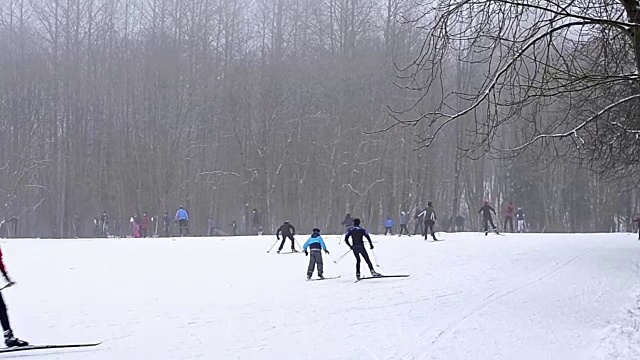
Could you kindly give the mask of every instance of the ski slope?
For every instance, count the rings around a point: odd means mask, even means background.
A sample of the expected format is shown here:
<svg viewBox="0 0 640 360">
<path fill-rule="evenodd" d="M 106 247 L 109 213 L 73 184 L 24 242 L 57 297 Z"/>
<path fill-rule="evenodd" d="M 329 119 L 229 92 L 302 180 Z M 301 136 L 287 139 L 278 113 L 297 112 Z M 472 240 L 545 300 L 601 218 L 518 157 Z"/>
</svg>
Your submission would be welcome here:
<svg viewBox="0 0 640 360">
<path fill-rule="evenodd" d="M 416 237 L 374 236 L 379 269 L 382 274 L 410 273 L 412 277 L 401 279 L 378 279 L 354 283 L 354 257 L 349 255 L 336 265 L 333 261 L 348 249 L 336 236 L 324 236 L 332 255 L 325 257 L 325 276 L 343 275 L 340 279 L 306 282 L 307 257 L 302 254 L 266 254 L 276 237 L 64 240 L 10 240 L 1 242 L 6 264 L 17 285 L 3 291 L 15 334 L 37 344 L 104 341 L 100 348 L 22 353 L 26 357 L 73 360 L 78 359 L 392 359 L 640 359 L 640 347 L 638 297 L 640 293 L 640 244 L 636 234 L 509 234 L 501 236 L 474 233 L 440 234 L 447 241 L 432 243 Z M 307 236 L 298 235 L 296 239 L 302 244 Z M 363 262 L 363 274 L 369 274 Z"/>
</svg>

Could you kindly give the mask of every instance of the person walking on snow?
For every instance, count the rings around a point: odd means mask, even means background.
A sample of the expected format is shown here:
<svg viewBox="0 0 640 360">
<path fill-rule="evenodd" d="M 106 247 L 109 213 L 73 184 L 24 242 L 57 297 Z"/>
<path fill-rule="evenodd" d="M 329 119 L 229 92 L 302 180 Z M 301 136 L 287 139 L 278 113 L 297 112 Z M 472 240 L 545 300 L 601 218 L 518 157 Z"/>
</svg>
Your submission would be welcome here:
<svg viewBox="0 0 640 360">
<path fill-rule="evenodd" d="M 280 253 L 283 248 L 287 238 L 291 240 L 291 252 L 299 252 L 295 248 L 294 236 L 295 234 L 295 227 L 287 220 L 278 228 L 276 234 L 277 240 L 281 240 L 280 239 L 279 235 L 282 234 L 282 241 L 278 250 L 277 249 L 277 253 Z"/>
<path fill-rule="evenodd" d="M 165 212 L 163 218 L 163 223 L 164 233 L 166 237 L 169 237 L 169 231 L 171 223 L 171 219 L 168 213 L 169 212 Z"/>
<path fill-rule="evenodd" d="M 381 275 L 375 271 L 364 245 L 363 237 L 367 239 L 370 245 L 370 249 L 373 250 L 374 248 L 372 241 L 369 234 L 366 229 L 360 227 L 360 219 L 353 219 L 353 227 L 347 233 L 345 237 L 345 242 L 353 252 L 356 259 L 356 278 L 360 280 L 360 265 L 361 261 L 360 256 L 364 259 L 368 266 L 371 274 L 374 278 Z M 349 241 L 350 237 L 353 241 L 353 246 Z"/>
<path fill-rule="evenodd" d="M 189 217 L 187 212 L 181 205 L 175 215 L 175 220 L 177 220 L 179 224 L 179 233 L 181 237 L 183 234 L 183 228 L 187 236 L 189 233 L 188 225 Z"/>
<path fill-rule="evenodd" d="M 400 216 L 400 226 L 399 235 L 397 236 L 401 236 L 403 233 L 404 231 L 408 236 L 409 234 L 407 226 L 408 224 L 408 219 L 409 215 L 404 211 L 401 211 Z"/>
<path fill-rule="evenodd" d="M 519 207 L 516 213 L 517 227 L 517 231 L 521 233 L 525 231 L 526 226 L 525 225 L 525 215 L 522 209 L 520 208 Z"/>
<path fill-rule="evenodd" d="M 393 235 L 392 231 L 394 224 L 394 223 L 391 217 L 387 217 L 387 218 L 384 225 L 385 227 L 385 236 L 391 234 L 389 235 Z"/>
<path fill-rule="evenodd" d="M 505 219 L 503 229 L 505 232 L 507 228 L 507 224 L 509 224 L 511 233 L 512 232 L 514 232 L 513 219 L 514 207 L 512 202 L 509 202 L 504 211 Z"/>
<path fill-rule="evenodd" d="M 150 227 L 150 219 L 147 213 L 145 211 L 142 216 L 140 220 L 140 237 L 145 238 L 148 236 L 148 230 Z"/>
<path fill-rule="evenodd" d="M 321 250 L 328 254 L 330 254 L 326 247 L 325 243 L 320 235 L 320 229 L 314 227 L 311 237 L 307 240 L 303 246 L 305 256 L 309 255 L 308 248 L 310 249 L 310 259 L 307 271 L 307 280 L 310 280 L 317 264 L 318 275 L 320 279 L 324 279 L 323 272 L 323 261 L 322 254 Z"/>
<path fill-rule="evenodd" d="M 353 220 L 350 214 L 351 213 L 347 213 L 342 223 L 341 223 L 344 227 L 344 233 L 346 234 L 353 226 Z"/>
<path fill-rule="evenodd" d="M 497 234 L 499 233 L 493 221 L 491 213 L 493 212 L 494 216 L 496 213 L 495 209 L 490 206 L 488 201 L 485 201 L 484 205 L 481 207 L 478 213 L 482 213 L 483 217 L 485 236 L 488 235 L 488 226 L 490 223 L 495 233 Z"/>
<path fill-rule="evenodd" d="M 436 221 L 436 214 L 431 202 L 428 202 L 428 206 L 424 211 L 424 220 L 425 218 L 424 225 L 424 236 L 425 242 L 429 234 L 429 231 L 434 241 L 439 241 L 435 236 L 434 226 Z"/>
<path fill-rule="evenodd" d="M 418 233 L 418 229 L 420 229 L 420 233 L 424 235 L 424 209 L 421 209 L 417 204 L 416 207 L 414 218 L 415 219 L 414 234 L 412 235 L 416 235 Z"/>
<path fill-rule="evenodd" d="M 8 347 L 20 347 L 29 346 L 28 342 L 22 340 L 15 337 L 11 328 L 8 316 L 7 308 L 1 293 L 0 291 L 0 323 L 4 331 L 4 335 L 5 345 Z M 8 283 L 7 288 L 16 284 L 10 278 L 7 272 L 6 268 L 2 259 L 2 253 L 0 250 L 0 271 L 5 278 Z"/>
</svg>

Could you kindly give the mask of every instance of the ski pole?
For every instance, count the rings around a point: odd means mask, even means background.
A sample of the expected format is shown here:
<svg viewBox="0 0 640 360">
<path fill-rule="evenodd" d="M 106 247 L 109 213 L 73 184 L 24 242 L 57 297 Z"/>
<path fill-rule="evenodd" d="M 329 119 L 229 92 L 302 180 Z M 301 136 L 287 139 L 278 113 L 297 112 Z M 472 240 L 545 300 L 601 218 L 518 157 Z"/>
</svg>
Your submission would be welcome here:
<svg viewBox="0 0 640 360">
<path fill-rule="evenodd" d="M 348 254 L 352 251 L 351 249 L 349 250 L 338 258 L 337 260 L 334 260 L 334 264 L 335 262 L 336 264 L 340 261 Z"/>
<path fill-rule="evenodd" d="M 267 253 L 271 253 L 269 252 L 274 248 L 278 241 L 279 241 L 281 240 L 277 239 L 270 248 L 271 249 L 267 250 Z"/>
<path fill-rule="evenodd" d="M 376 265 L 376 267 L 380 267 L 380 264 L 379 264 L 374 250 L 372 249 L 371 248 L 371 252 L 373 256 L 374 261 Z"/>
<path fill-rule="evenodd" d="M 295 242 L 302 251 L 303 249 L 302 245 L 301 247 L 297 240 L 296 238 Z"/>
</svg>

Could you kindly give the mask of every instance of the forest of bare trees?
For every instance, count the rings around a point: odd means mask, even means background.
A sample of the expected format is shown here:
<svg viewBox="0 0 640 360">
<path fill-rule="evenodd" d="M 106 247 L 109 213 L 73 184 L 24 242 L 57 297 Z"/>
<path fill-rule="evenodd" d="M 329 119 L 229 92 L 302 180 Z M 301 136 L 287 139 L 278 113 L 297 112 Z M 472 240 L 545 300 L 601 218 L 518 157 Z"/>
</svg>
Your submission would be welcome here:
<svg viewBox="0 0 640 360">
<path fill-rule="evenodd" d="M 556 47 L 541 61 L 535 50 L 525 49 L 526 60 L 493 85 L 489 100 L 466 112 L 512 54 L 522 50 L 522 39 L 512 44 L 493 44 L 501 37 L 478 36 L 475 42 L 467 34 L 492 34 L 491 21 L 459 13 L 436 25 L 428 19 L 442 19 L 442 7 L 433 12 L 414 0 L 0 0 L 0 200 L 4 206 L 2 217 L 19 217 L 19 236 L 72 237 L 72 218 L 76 213 L 82 219 L 84 235 L 90 235 L 90 219 L 104 211 L 125 224 L 132 213 L 173 214 L 180 204 L 190 211 L 194 233 L 205 233 L 206 220 L 212 216 L 224 231 L 234 219 L 243 231 L 254 207 L 264 215 L 265 232 L 272 232 L 283 220 L 291 220 L 302 232 L 315 226 L 335 232 L 346 212 L 359 216 L 370 230 L 380 229 L 382 219 L 433 201 L 440 219 L 462 214 L 470 229 L 478 229 L 477 209 L 489 199 L 499 211 L 509 200 L 526 210 L 533 231 L 618 231 L 640 207 L 634 174 L 609 173 L 603 169 L 634 167 L 628 163 L 607 164 L 598 149 L 617 139 L 614 125 L 604 130 L 607 140 L 593 135 L 591 123 L 573 140 L 586 142 L 587 160 L 575 154 L 572 139 L 530 141 L 547 132 L 570 131 L 573 125 L 619 97 L 622 82 L 637 81 L 638 72 L 625 66 L 623 57 L 610 53 L 629 51 L 615 34 L 596 36 L 565 34 L 581 51 L 567 56 L 568 46 Z M 618 82 L 605 82 L 596 95 L 584 92 L 593 88 L 587 79 L 580 83 L 562 75 L 578 68 L 584 72 L 604 63 L 605 58 L 618 65 L 596 67 L 622 76 Z M 624 160 L 636 155 L 637 138 L 626 138 Z M 450 123 L 432 114 L 461 113 Z M 513 84 L 525 82 L 528 65 L 533 75 L 527 89 Z M 622 114 L 616 111 L 618 128 L 630 129 Z M 597 49 L 611 48 L 595 61 L 584 54 L 595 54 Z M 558 88 L 572 88 L 572 104 Z M 472 51 L 472 47 L 502 49 L 492 52 Z M 535 79 L 555 75 L 549 84 Z M 540 62 L 562 64 L 541 69 Z M 434 138 L 430 130 L 445 122 Z M 560 40 L 549 37 L 546 48 Z M 529 30 L 534 38 L 542 30 Z M 410 122 L 415 115 L 425 121 Z M 591 137 L 605 143 L 591 144 Z"/>
</svg>

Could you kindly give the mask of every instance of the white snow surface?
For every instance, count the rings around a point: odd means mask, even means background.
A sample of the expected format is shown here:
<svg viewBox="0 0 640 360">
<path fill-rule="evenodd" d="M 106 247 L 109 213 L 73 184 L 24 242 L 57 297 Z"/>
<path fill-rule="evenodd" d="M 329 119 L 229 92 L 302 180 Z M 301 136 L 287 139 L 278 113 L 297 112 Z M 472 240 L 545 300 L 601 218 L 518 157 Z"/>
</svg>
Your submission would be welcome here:
<svg viewBox="0 0 640 360">
<path fill-rule="evenodd" d="M 378 279 L 354 283 L 355 258 L 350 254 L 337 264 L 333 262 L 349 249 L 335 235 L 323 236 L 332 255 L 325 255 L 325 276 L 343 275 L 340 279 L 306 282 L 307 257 L 302 254 L 266 254 L 275 236 L 211 238 L 51 240 L 8 240 L 2 242 L 5 262 L 17 285 L 3 291 L 15 334 L 37 344 L 104 341 L 98 348 L 0 354 L 0 358 L 23 356 L 47 359 L 125 359 L 575 359 L 640 359 L 640 312 L 637 298 L 640 293 L 640 243 L 635 234 L 508 234 L 501 236 L 472 233 L 438 234 L 447 240 L 436 244 L 417 237 L 373 236 L 379 271 L 384 274 L 411 274 L 410 278 Z M 301 245 L 308 236 L 299 235 L 295 237 Z M 362 274 L 370 275 L 363 261 Z"/>
</svg>

